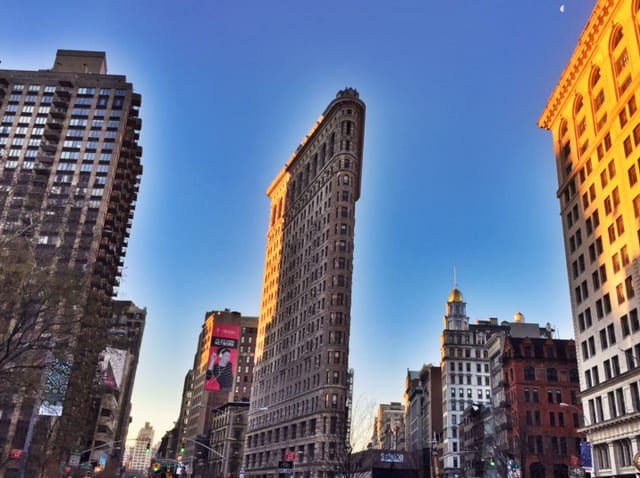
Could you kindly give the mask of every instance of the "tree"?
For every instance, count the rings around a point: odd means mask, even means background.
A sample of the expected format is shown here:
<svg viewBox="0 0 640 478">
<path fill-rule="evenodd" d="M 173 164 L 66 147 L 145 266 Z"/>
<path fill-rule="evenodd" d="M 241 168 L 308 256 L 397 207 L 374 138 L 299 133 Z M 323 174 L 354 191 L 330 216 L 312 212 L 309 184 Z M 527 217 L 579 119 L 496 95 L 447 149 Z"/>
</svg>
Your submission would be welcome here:
<svg viewBox="0 0 640 478">
<path fill-rule="evenodd" d="M 332 434 L 330 429 L 328 433 L 321 433 L 331 439 L 337 437 L 344 437 L 344 444 L 337 443 L 332 456 L 327 459 L 316 455 L 317 469 L 332 473 L 343 478 L 357 478 L 364 475 L 362 470 L 367 462 L 367 454 L 362 452 L 370 445 L 371 434 L 375 413 L 375 403 L 370 399 L 359 397 L 352 405 L 350 409 L 345 409 L 347 429 L 340 433 Z"/>
<path fill-rule="evenodd" d="M 78 308 L 83 303 L 82 282 L 78 274 L 60 267 L 44 266 L 38 263 L 32 243 L 20 237 L 13 237 L 0 243 L 0 325 L 0 395 L 3 396 L 27 388 L 36 389 L 41 377 L 41 373 L 47 365 L 50 356 L 60 351 L 68 351 L 72 346 L 79 321 Z"/>
<path fill-rule="evenodd" d="M 62 456 L 66 459 L 74 441 L 83 440 L 78 430 L 86 430 L 95 414 L 93 401 L 98 383 L 96 375 L 98 356 L 106 341 L 108 299 L 100 292 L 91 287 L 87 275 L 64 264 L 56 263 L 54 254 L 43 254 L 29 234 L 20 233 L 0 238 L 0 408 L 6 416 L 28 418 L 28 426 L 20 428 L 18 419 L 11 419 L 8 436 L 0 453 L 0 477 L 9 463 L 16 465 L 9 452 L 13 448 L 23 449 L 25 456 L 19 467 L 30 470 L 27 476 L 54 476 L 44 471 L 49 467 L 58 466 Z M 56 395 L 62 400 L 59 404 L 51 403 Z M 60 408 L 63 416 L 57 416 Z M 47 412 L 42 407 L 51 407 Z"/>
</svg>

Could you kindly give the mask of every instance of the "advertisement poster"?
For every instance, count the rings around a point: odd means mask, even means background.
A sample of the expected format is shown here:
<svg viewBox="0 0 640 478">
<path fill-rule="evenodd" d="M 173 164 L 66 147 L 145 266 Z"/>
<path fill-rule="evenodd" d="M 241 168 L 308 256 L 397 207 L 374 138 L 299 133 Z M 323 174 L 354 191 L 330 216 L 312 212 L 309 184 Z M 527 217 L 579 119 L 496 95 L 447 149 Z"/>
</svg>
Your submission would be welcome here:
<svg viewBox="0 0 640 478">
<path fill-rule="evenodd" d="M 214 324 L 213 331 L 206 372 L 205 386 L 205 390 L 210 391 L 220 391 L 229 392 L 233 390 L 234 382 L 234 372 L 237 366 L 238 346 L 240 335 L 240 326 L 224 324 Z"/>
<path fill-rule="evenodd" d="M 54 416 L 61 416 L 70 376 L 72 364 L 70 360 L 56 359 L 55 358 L 49 367 L 46 383 L 45 384 L 43 396 L 39 411 L 39 415 Z"/>
<path fill-rule="evenodd" d="M 101 356 L 100 369 L 100 380 L 103 385 L 112 389 L 113 390 L 120 390 L 124 378 L 128 355 L 128 351 L 107 347 Z"/>
</svg>

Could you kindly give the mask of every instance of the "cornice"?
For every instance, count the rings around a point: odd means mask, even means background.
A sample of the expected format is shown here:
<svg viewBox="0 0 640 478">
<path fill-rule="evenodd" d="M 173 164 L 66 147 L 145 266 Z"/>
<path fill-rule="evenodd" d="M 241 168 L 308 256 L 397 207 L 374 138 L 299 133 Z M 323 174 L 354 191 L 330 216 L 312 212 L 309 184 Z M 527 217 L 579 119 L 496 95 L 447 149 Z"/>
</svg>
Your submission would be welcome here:
<svg viewBox="0 0 640 478">
<path fill-rule="evenodd" d="M 581 76 L 585 67 L 589 66 L 589 61 L 599 44 L 599 39 L 612 15 L 614 5 L 617 0 L 599 0 L 580 38 L 569 63 L 563 72 L 557 85 L 549 99 L 545 108 L 538 122 L 538 126 L 549 131 L 562 106 L 574 91 L 576 82 Z"/>
</svg>

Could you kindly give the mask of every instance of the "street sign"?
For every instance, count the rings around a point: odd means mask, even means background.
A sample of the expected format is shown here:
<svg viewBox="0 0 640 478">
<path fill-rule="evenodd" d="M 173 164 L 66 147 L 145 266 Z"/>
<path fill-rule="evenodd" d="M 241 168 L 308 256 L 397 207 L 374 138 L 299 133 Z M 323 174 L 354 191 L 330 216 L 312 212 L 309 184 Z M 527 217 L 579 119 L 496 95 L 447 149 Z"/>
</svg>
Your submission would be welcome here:
<svg viewBox="0 0 640 478">
<path fill-rule="evenodd" d="M 380 457 L 380 461 L 384 462 L 397 463 L 403 463 L 404 461 L 404 455 L 401 453 L 381 452 Z"/>
<path fill-rule="evenodd" d="M 293 462 L 291 461 L 279 461 L 278 464 L 278 473 L 281 474 L 287 474 L 289 475 L 293 474 Z"/>
<path fill-rule="evenodd" d="M 10 459 L 15 460 L 19 460 L 21 459 L 23 454 L 23 450 L 21 449 L 12 449 L 10 452 Z"/>
<path fill-rule="evenodd" d="M 78 467 L 80 464 L 81 455 L 79 454 L 71 454 L 69 458 L 68 465 L 74 467 Z"/>
<path fill-rule="evenodd" d="M 575 478 L 582 478 L 585 476 L 585 472 L 584 468 L 580 467 L 570 467 L 569 474 L 570 477 Z"/>
<path fill-rule="evenodd" d="M 296 452 L 294 451 L 285 451 L 284 456 L 284 460 L 288 462 L 294 462 L 296 459 Z"/>
</svg>

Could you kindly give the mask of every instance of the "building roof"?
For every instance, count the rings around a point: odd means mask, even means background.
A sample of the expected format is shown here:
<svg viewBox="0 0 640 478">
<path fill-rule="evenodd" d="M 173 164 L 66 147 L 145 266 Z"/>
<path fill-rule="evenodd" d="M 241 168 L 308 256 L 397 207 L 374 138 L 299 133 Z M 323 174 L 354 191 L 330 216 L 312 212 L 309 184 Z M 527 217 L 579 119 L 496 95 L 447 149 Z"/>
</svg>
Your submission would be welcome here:
<svg viewBox="0 0 640 478">
<path fill-rule="evenodd" d="M 459 303 L 464 302 L 463 294 L 461 292 L 458 288 L 454 288 L 449 295 L 448 302 L 457 302 Z"/>
</svg>

